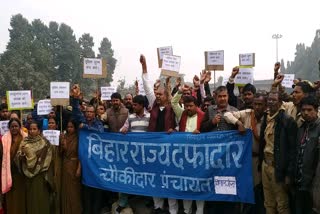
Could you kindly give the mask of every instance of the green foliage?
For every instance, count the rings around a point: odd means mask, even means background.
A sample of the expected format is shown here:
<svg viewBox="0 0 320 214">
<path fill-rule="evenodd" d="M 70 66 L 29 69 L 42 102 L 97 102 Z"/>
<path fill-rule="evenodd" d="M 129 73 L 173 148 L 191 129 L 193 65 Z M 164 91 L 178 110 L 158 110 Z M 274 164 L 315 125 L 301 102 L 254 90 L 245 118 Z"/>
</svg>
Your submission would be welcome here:
<svg viewBox="0 0 320 214">
<path fill-rule="evenodd" d="M 315 37 L 311 46 L 306 48 L 305 44 L 297 44 L 296 47 L 296 51 L 294 61 L 289 62 L 288 60 L 287 64 L 285 69 L 283 59 L 282 62 L 281 71 L 284 71 L 284 73 L 290 73 L 295 74 L 295 78 L 307 79 L 313 81 L 318 80 L 319 78 L 319 67 L 318 63 L 320 58 L 320 37 L 318 36 L 320 32 L 320 30 L 317 30 Z"/>
<path fill-rule="evenodd" d="M 10 40 L 7 45 L 7 49 L 0 56 L 0 85 L 3 93 L 8 90 L 32 90 L 34 98 L 41 99 L 50 94 L 49 87 L 51 81 L 68 81 L 72 83 L 80 83 L 83 90 L 88 94 L 90 90 L 96 89 L 96 82 L 92 80 L 82 78 L 83 70 L 82 61 L 82 57 L 96 57 L 93 49 L 94 45 L 93 38 L 90 34 L 86 33 L 81 36 L 78 42 L 71 27 L 63 23 L 50 22 L 48 26 L 43 23 L 40 19 L 34 19 L 31 23 L 20 14 L 12 16 L 10 23 L 11 28 L 9 30 L 10 36 Z M 100 55 L 108 59 L 108 75 L 107 82 L 112 81 L 112 75 L 117 61 L 113 57 L 113 51 L 111 47 L 111 42 L 106 38 L 104 38 L 99 49 Z"/>
<path fill-rule="evenodd" d="M 133 94 L 134 97 L 135 95 L 135 86 L 136 85 L 132 84 L 128 86 L 126 86 L 126 82 L 125 78 L 123 78 L 118 80 L 117 93 L 118 91 L 121 95 L 123 99 L 125 96 L 125 95 L 129 94 Z"/>
<path fill-rule="evenodd" d="M 107 61 L 107 76 L 106 80 L 104 80 L 108 86 L 113 80 L 113 75 L 116 65 L 117 61 L 114 57 L 114 50 L 113 52 L 111 41 L 108 40 L 108 38 L 103 38 L 100 44 L 98 58 L 105 58 Z"/>
<path fill-rule="evenodd" d="M 86 33 L 79 38 L 80 52 L 81 59 L 80 62 L 81 68 L 83 68 L 83 58 L 95 58 L 95 54 L 93 50 L 94 45 L 93 38 L 90 34 Z M 98 87 L 92 79 L 85 79 L 79 78 L 81 87 L 82 85 L 82 92 L 87 96 L 88 95 L 90 95 L 90 91 L 91 92 L 98 89 Z M 83 87 L 83 86 L 87 86 L 85 87 Z"/>
</svg>

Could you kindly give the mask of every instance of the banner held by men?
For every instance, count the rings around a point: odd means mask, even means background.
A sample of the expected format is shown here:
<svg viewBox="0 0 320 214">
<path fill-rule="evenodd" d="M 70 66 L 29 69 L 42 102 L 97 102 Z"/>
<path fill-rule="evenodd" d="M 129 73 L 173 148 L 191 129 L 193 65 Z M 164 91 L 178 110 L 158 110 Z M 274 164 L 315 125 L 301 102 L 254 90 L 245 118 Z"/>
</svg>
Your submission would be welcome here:
<svg viewBox="0 0 320 214">
<path fill-rule="evenodd" d="M 132 194 L 154 196 L 168 198 L 199 200 L 230 201 L 237 201 L 249 203 L 253 203 L 253 186 L 251 164 L 252 133 L 248 130 L 244 136 L 235 131 L 215 132 L 201 134 L 181 133 L 168 134 L 164 133 L 129 133 L 125 135 L 116 133 L 100 133 L 82 130 L 79 137 L 79 155 L 83 172 L 83 183 L 87 186 Z"/>
</svg>

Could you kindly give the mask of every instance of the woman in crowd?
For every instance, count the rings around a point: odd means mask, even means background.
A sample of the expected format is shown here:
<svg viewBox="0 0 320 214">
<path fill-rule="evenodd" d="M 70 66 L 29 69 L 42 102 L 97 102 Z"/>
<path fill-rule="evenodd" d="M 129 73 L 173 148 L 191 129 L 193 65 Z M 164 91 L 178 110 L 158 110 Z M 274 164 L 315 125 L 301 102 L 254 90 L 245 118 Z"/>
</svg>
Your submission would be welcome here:
<svg viewBox="0 0 320 214">
<path fill-rule="evenodd" d="M 10 120 L 14 118 L 15 118 L 21 121 L 21 116 L 20 112 L 16 111 L 12 111 L 10 115 Z M 28 133 L 28 129 L 22 125 L 21 129 L 27 134 Z"/>
<path fill-rule="evenodd" d="M 101 120 L 103 123 L 107 121 L 106 107 L 105 106 L 103 103 L 100 103 L 97 107 L 96 112 L 97 118 Z"/>
<path fill-rule="evenodd" d="M 8 124 L 9 130 L 2 138 L 2 145 L 3 149 L 2 156 L 3 158 L 1 170 L 1 185 L 2 193 L 5 193 L 6 201 L 6 207 L 7 213 L 14 214 L 22 214 L 26 213 L 26 199 L 25 176 L 19 171 L 18 166 L 14 161 L 18 150 L 21 143 L 27 135 L 22 129 L 20 120 L 16 118 L 12 118 Z"/>
<path fill-rule="evenodd" d="M 61 185 L 61 158 L 58 146 L 52 146 L 53 152 L 52 162 L 53 174 L 53 187 L 54 187 L 52 196 L 52 200 L 53 204 L 51 204 L 52 206 L 52 213 L 59 214 L 61 213 L 60 203 Z M 58 128 L 57 120 L 54 116 L 50 116 L 48 119 L 48 130 L 57 130 Z"/>
<path fill-rule="evenodd" d="M 17 157 L 16 161 L 20 163 L 20 167 L 22 171 L 26 177 L 25 186 L 26 184 L 26 213 L 39 214 L 50 214 L 50 194 L 52 190 L 52 179 L 50 175 L 52 175 L 50 166 L 52 161 L 52 147 L 48 140 L 47 140 L 41 136 L 39 126 L 36 122 L 31 122 L 29 130 L 29 135 L 22 141 L 20 145 L 17 153 Z"/>
<path fill-rule="evenodd" d="M 56 119 L 54 117 L 50 117 L 48 120 L 48 130 L 57 130 L 58 127 Z"/>
<path fill-rule="evenodd" d="M 81 172 L 81 168 L 80 163 L 78 157 L 78 139 L 77 126 L 75 120 L 70 120 L 67 125 L 67 133 L 62 136 L 61 145 L 63 153 L 62 176 L 62 182 L 61 202 L 62 214 L 77 214 L 82 212 L 81 199 L 81 182 L 80 178 Z"/>
</svg>

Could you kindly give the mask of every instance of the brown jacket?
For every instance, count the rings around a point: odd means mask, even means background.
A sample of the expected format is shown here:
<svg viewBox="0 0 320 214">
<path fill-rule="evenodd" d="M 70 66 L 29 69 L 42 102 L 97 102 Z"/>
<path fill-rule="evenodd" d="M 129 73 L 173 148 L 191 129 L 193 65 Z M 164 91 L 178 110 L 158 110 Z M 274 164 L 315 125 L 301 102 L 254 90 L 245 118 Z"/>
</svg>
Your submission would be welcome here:
<svg viewBox="0 0 320 214">
<path fill-rule="evenodd" d="M 128 117 L 128 109 L 122 106 L 121 106 L 118 111 L 115 111 L 114 108 L 111 108 L 107 109 L 106 114 L 107 112 L 107 123 L 109 127 L 111 133 L 112 132 L 119 132 L 119 131 L 124 124 Z"/>
</svg>

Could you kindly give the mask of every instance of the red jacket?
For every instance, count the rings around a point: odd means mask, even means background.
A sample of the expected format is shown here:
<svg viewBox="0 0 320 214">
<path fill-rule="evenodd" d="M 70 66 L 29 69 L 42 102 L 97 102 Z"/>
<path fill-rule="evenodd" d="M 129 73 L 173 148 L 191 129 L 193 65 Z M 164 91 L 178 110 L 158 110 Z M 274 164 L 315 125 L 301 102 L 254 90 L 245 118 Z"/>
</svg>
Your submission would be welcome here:
<svg viewBox="0 0 320 214">
<path fill-rule="evenodd" d="M 188 114 L 187 116 L 187 112 L 186 110 L 182 113 L 179 125 L 179 131 L 181 132 L 185 132 L 187 120 Z M 203 112 L 198 108 L 197 109 L 197 130 L 200 130 L 200 126 L 205 113 Z"/>
</svg>

